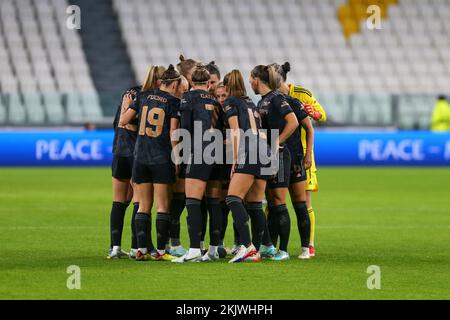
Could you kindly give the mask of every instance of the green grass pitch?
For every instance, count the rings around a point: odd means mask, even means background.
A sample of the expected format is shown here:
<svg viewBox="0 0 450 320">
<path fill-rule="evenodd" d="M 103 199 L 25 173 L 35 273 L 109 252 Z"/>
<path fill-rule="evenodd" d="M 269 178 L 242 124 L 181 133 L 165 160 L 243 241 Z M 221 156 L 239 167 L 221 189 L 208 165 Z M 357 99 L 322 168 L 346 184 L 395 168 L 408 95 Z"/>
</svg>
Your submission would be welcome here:
<svg viewBox="0 0 450 320">
<path fill-rule="evenodd" d="M 106 168 L 62 169 L 51 168 L 19 169 L 7 168 L 0 171 L 0 299 L 336 299 L 450 299 L 450 169 L 410 168 L 320 168 L 319 179 L 321 190 L 313 198 L 317 221 L 316 236 L 317 256 L 309 261 L 298 261 L 299 241 L 295 216 L 291 209 L 292 229 L 289 250 L 292 259 L 287 262 L 264 261 L 260 263 L 228 264 L 226 260 L 216 263 L 172 264 L 168 262 L 137 262 L 129 260 L 105 260 L 109 243 L 109 213 L 111 202 L 110 170 Z M 69 290 L 66 286 L 68 275 L 65 270 L 71 265 L 78 265 L 81 270 L 81 290 Z M 367 267 L 375 264 L 381 268 L 381 289 L 368 290 L 367 285 Z M 131 207 L 127 211 L 123 247 L 129 249 Z M 188 245 L 184 213 L 182 217 L 182 244 Z M 227 233 L 226 245 L 231 245 L 232 233 L 230 228 Z"/>
</svg>

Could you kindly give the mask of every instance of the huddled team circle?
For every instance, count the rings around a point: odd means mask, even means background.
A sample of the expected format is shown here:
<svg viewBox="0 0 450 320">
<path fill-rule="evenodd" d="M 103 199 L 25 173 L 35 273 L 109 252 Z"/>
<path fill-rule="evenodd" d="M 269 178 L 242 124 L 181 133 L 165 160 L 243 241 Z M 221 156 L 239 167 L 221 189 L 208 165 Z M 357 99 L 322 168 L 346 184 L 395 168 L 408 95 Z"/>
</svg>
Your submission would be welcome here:
<svg viewBox="0 0 450 320">
<path fill-rule="evenodd" d="M 248 96 L 244 79 L 240 71 L 235 69 L 225 75 L 222 81 L 218 66 L 212 61 L 208 65 L 182 56 L 177 66 L 150 66 L 142 85 L 130 88 L 124 92 L 115 116 L 112 171 L 113 200 L 110 218 L 110 247 L 107 259 L 130 258 L 137 261 L 156 260 L 179 263 L 216 261 L 230 255 L 229 263 L 256 262 L 265 259 L 280 261 L 290 259 L 288 248 L 291 224 L 286 198 L 289 193 L 296 216 L 301 248 L 298 259 L 307 259 L 315 255 L 314 238 L 315 217 L 310 193 L 318 191 L 314 153 L 314 131 L 311 120 L 322 122 L 326 120 L 325 111 L 309 90 L 297 85 L 287 83 L 287 75 L 291 67 L 287 61 L 283 64 L 257 65 L 251 71 L 249 82 L 255 94 L 262 97 L 256 106 Z M 201 140 L 200 145 L 194 136 L 194 122 L 202 135 L 211 130 L 219 130 L 224 158 L 227 153 L 233 161 L 192 161 L 207 150 L 210 142 Z M 131 222 L 131 249 L 129 253 L 121 248 L 125 211 L 132 201 L 134 206 Z M 190 241 L 188 251 L 180 243 L 180 217 L 187 208 L 187 229 Z M 225 248 L 224 240 L 230 211 L 233 219 L 234 244 L 231 249 Z M 179 154 L 175 151 L 185 139 L 191 139 L 192 148 Z M 156 248 L 152 240 L 152 224 L 151 211 L 156 211 Z M 176 136 L 176 132 L 181 129 L 190 133 L 189 138 Z M 209 248 L 205 248 L 205 238 L 209 216 Z M 260 154 L 276 160 L 268 164 Z M 278 135 L 266 134 L 276 130 Z M 268 205 L 264 211 L 263 202 Z"/>
</svg>

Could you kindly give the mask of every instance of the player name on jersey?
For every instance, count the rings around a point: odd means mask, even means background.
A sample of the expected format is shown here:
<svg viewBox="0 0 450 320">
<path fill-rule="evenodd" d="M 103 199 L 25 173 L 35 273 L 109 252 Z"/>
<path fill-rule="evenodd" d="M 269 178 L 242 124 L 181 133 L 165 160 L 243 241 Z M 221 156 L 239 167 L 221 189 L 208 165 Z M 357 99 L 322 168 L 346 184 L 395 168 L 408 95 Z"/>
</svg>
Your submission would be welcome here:
<svg viewBox="0 0 450 320">
<path fill-rule="evenodd" d="M 148 95 L 147 98 L 148 100 L 152 100 L 159 101 L 165 103 L 167 103 L 167 99 L 164 97 L 159 96 L 155 95 Z"/>
</svg>

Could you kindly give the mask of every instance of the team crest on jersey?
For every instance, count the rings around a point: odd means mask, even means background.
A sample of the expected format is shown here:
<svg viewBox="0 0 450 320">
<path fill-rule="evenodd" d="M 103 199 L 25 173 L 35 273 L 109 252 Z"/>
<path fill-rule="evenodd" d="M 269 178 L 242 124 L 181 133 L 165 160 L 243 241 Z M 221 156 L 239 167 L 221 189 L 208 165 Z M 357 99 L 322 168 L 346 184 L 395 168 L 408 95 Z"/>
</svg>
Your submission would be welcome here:
<svg viewBox="0 0 450 320">
<path fill-rule="evenodd" d="M 290 107 L 289 103 L 285 101 L 283 103 L 282 101 L 281 108 Z"/>
<path fill-rule="evenodd" d="M 270 104 L 270 100 L 268 99 L 266 99 L 261 102 L 261 107 L 266 107 Z"/>
</svg>

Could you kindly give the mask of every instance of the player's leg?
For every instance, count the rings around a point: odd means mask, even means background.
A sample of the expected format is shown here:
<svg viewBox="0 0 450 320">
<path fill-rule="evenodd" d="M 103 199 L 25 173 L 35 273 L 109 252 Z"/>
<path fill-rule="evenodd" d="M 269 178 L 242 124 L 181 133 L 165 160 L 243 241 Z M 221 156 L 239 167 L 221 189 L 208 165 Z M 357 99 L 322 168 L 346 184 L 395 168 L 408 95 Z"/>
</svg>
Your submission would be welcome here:
<svg viewBox="0 0 450 320">
<path fill-rule="evenodd" d="M 225 190 L 223 190 L 223 202 L 221 203 L 222 209 L 222 234 L 221 236 L 222 240 L 222 244 L 225 237 L 225 233 L 228 225 L 228 218 L 230 210 L 228 206 L 227 205 L 225 200 L 228 193 L 229 181 L 228 182 Z M 230 255 L 235 255 L 238 251 L 240 247 L 239 237 L 239 233 L 235 223 L 234 224 L 234 220 L 232 223 L 233 235 L 233 245 L 229 250 Z"/>
<path fill-rule="evenodd" d="M 301 253 L 299 257 L 301 259 L 309 259 L 310 224 L 310 219 L 308 214 L 306 186 L 307 174 L 304 165 L 303 152 L 294 156 L 292 161 L 290 183 L 289 190 L 293 207 L 296 215 L 298 231 L 300 235 L 301 243 Z"/>
<path fill-rule="evenodd" d="M 314 242 L 315 238 L 315 214 L 314 210 L 312 206 L 312 192 L 307 190 L 306 193 L 306 201 L 308 214 L 310 221 L 310 235 L 309 252 L 311 257 L 315 257 L 315 246 Z"/>
<path fill-rule="evenodd" d="M 166 252 L 166 244 L 169 238 L 169 234 L 171 225 L 170 212 L 170 207 L 172 195 L 172 185 L 167 183 L 155 183 L 154 185 L 156 206 L 157 215 L 156 219 L 157 241 L 157 251 L 156 260 L 171 261 L 174 257 L 167 253 Z"/>
<path fill-rule="evenodd" d="M 131 202 L 133 198 L 134 193 L 132 184 L 130 180 L 129 181 L 128 185 L 127 198 L 127 203 L 131 203 Z"/>
<path fill-rule="evenodd" d="M 265 227 L 263 237 L 262 244 L 260 248 L 260 254 L 262 258 L 271 258 L 277 254 L 276 246 L 278 241 L 279 231 L 279 220 L 275 210 L 275 207 L 270 187 L 266 187 L 266 197 L 267 201 L 266 216 Z"/>
<path fill-rule="evenodd" d="M 270 188 L 267 188 L 266 193 L 266 198 L 268 203 L 267 208 L 267 214 L 268 228 L 271 241 L 274 246 L 277 246 L 278 242 L 279 232 L 280 234 L 279 220 L 275 210 L 276 206 L 275 207 L 272 191 Z"/>
<path fill-rule="evenodd" d="M 139 201 L 139 206 L 138 211 L 135 218 L 135 226 L 138 250 L 136 256 L 136 260 L 140 261 L 153 259 L 148 251 L 149 241 L 151 237 L 151 218 L 150 214 L 153 202 L 153 184 L 149 182 L 138 183 L 138 180 L 136 180 L 135 190 L 137 194 Z"/>
<path fill-rule="evenodd" d="M 226 231 L 228 224 L 229 207 L 227 206 L 225 200 L 228 190 L 228 184 L 222 184 L 220 203 L 222 215 L 221 235 L 220 238 L 220 246 L 224 247 L 224 242 Z"/>
<path fill-rule="evenodd" d="M 205 243 L 204 245 L 207 228 L 208 220 L 208 212 L 207 197 L 204 195 L 201 201 L 201 214 L 202 224 L 200 242 L 200 248 L 203 255 L 205 252 Z"/>
<path fill-rule="evenodd" d="M 315 212 L 312 206 L 312 192 L 317 192 L 319 188 L 318 185 L 315 162 L 313 157 L 312 166 L 307 172 L 306 188 L 307 196 L 307 205 L 310 222 L 311 226 L 310 231 L 310 256 L 314 257 L 315 255 Z"/>
<path fill-rule="evenodd" d="M 248 192 L 246 196 L 246 206 L 248 214 L 251 220 L 252 243 L 259 252 L 266 224 L 266 220 L 263 209 L 262 202 L 264 196 L 266 184 L 266 180 L 259 179 L 255 179 L 253 184 Z M 260 253 L 252 257 L 253 260 L 257 261 L 261 259 Z"/>
<path fill-rule="evenodd" d="M 292 203 L 296 214 L 298 230 L 300 234 L 301 244 L 301 253 L 299 257 L 301 259 L 309 259 L 309 252 L 310 230 L 310 221 L 307 208 L 307 199 L 305 185 L 306 185 L 305 181 L 299 181 L 290 185 L 289 190 L 291 198 Z"/>
<path fill-rule="evenodd" d="M 271 191 L 271 202 L 273 205 L 269 212 L 269 213 L 273 215 L 272 222 L 274 219 L 276 224 L 277 223 L 280 241 L 279 248 L 279 252 L 272 258 L 275 260 L 285 260 L 289 259 L 288 251 L 287 250 L 289 241 L 291 224 L 289 213 L 286 204 L 286 196 L 288 192 L 288 187 L 280 187 L 278 188 L 273 188 Z M 271 240 L 274 240 L 273 235 Z"/>
<path fill-rule="evenodd" d="M 124 222 L 124 217 L 132 196 L 132 190 L 130 190 L 129 183 L 132 176 L 132 171 L 133 161 L 132 157 L 118 157 L 114 156 L 112 164 L 112 174 L 113 196 L 113 202 L 110 217 L 111 243 L 110 251 L 108 258 L 124 257 L 128 254 L 120 249 Z"/>
<path fill-rule="evenodd" d="M 228 193 L 229 184 L 230 180 L 231 169 L 232 165 L 225 164 L 224 175 L 224 179 L 222 182 L 221 206 L 222 212 L 222 218 L 221 241 L 221 245 L 224 246 L 224 240 L 226 231 L 228 224 L 228 218 L 230 210 L 226 204 L 225 199 Z M 239 247 L 239 235 L 236 227 L 234 223 L 232 223 L 234 239 L 232 248 L 230 249 L 230 253 L 234 255 L 238 251 Z"/>
<path fill-rule="evenodd" d="M 244 205 L 243 200 L 251 187 L 255 179 L 253 175 L 240 173 L 235 173 L 232 178 L 230 184 L 227 197 L 226 198 L 226 202 L 232 213 L 233 219 L 239 232 L 241 247 L 237 254 L 229 262 L 231 263 L 240 262 L 249 257 L 256 255 L 257 251 L 251 241 L 248 223 L 248 215 Z"/>
<path fill-rule="evenodd" d="M 135 231 L 138 250 L 136 254 L 136 260 L 140 261 L 153 259 L 149 251 L 149 249 L 151 242 L 151 234 L 152 230 L 151 225 L 151 210 L 153 203 L 153 182 L 152 173 L 149 166 L 134 160 L 133 167 L 132 181 L 134 182 L 135 189 L 134 191 L 138 201 L 140 202 L 135 217 Z"/>
<path fill-rule="evenodd" d="M 139 201 L 136 191 L 135 193 L 135 188 L 136 188 L 135 184 L 131 179 L 129 187 L 129 196 L 130 194 L 130 190 L 133 190 L 132 196 L 133 206 L 133 210 L 131 218 L 131 248 L 129 256 L 131 259 L 135 259 L 137 254 L 138 249 L 137 242 L 135 223 L 135 217 L 138 212 L 139 208 Z M 134 157 L 128 157 L 127 160 L 128 165 L 131 176 L 133 172 L 134 162 Z M 152 237 L 150 235 L 149 239 L 148 250 L 150 252 L 154 251 L 154 246 L 152 241 Z M 150 213 L 150 231 L 151 229 L 151 211 Z"/>
<path fill-rule="evenodd" d="M 218 251 L 220 259 L 221 258 L 225 258 L 229 250 L 225 248 L 225 238 L 226 232 L 228 225 L 229 209 L 227 205 L 226 204 L 225 200 L 228 190 L 228 183 L 227 183 L 223 181 L 220 183 L 222 184 L 220 194 L 220 206 L 222 215 L 221 220 L 220 238 Z"/>
<path fill-rule="evenodd" d="M 269 186 L 271 190 L 269 202 L 272 206 L 269 210 L 269 212 L 274 215 L 269 220 L 278 220 L 278 230 L 275 229 L 279 234 L 280 241 L 278 253 L 271 259 L 279 261 L 289 259 L 289 255 L 287 251 L 291 226 L 290 216 L 286 204 L 286 198 L 290 181 L 291 171 L 291 156 L 288 149 L 284 147 L 284 150 L 280 151 L 279 158 L 279 170 L 277 173 L 276 177 L 269 182 Z M 276 243 L 276 239 L 274 235 L 271 234 L 273 242 Z"/>
<path fill-rule="evenodd" d="M 138 247 L 137 246 L 137 242 L 135 226 L 135 217 L 138 211 L 139 207 L 139 201 L 136 192 L 133 192 L 133 199 L 132 197 L 133 205 L 133 210 L 131 218 L 131 248 L 130 253 L 129 255 L 131 259 L 135 259 L 137 252 Z M 132 181 L 130 184 L 132 185 L 133 190 L 135 190 L 135 185 Z"/>
<path fill-rule="evenodd" d="M 210 243 L 209 250 L 202 256 L 202 261 L 218 260 L 219 258 L 218 248 L 220 243 L 221 230 L 222 224 L 222 211 L 220 205 L 221 188 L 221 184 L 220 180 L 210 180 L 207 184 L 207 189 L 206 193 L 207 199 L 207 208 L 210 216 L 209 217 L 210 222 L 209 227 Z"/>
<path fill-rule="evenodd" d="M 118 179 L 114 177 L 112 179 L 113 196 L 113 200 L 110 215 L 110 250 L 107 259 L 126 257 L 129 255 L 121 249 L 121 244 L 124 221 L 125 214 L 129 203 L 128 200 L 128 192 L 129 180 L 122 179 Z"/>
<path fill-rule="evenodd" d="M 185 206 L 186 199 L 185 194 L 185 178 L 179 178 L 174 185 L 173 190 L 170 213 L 171 217 L 170 238 L 171 244 L 170 254 L 174 256 L 180 257 L 184 255 L 187 251 L 181 246 L 180 237 L 180 218 Z"/>
<path fill-rule="evenodd" d="M 188 230 L 190 241 L 190 249 L 185 255 L 179 258 L 172 260 L 174 262 L 189 262 L 200 261 L 201 258 L 200 241 L 202 225 L 202 218 L 201 203 L 206 189 L 207 181 L 196 178 L 189 178 L 190 174 L 188 170 L 188 174 L 185 180 L 186 192 L 186 206 L 188 214 L 187 217 Z M 196 171 L 191 176 L 197 176 Z"/>
</svg>

